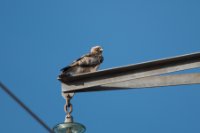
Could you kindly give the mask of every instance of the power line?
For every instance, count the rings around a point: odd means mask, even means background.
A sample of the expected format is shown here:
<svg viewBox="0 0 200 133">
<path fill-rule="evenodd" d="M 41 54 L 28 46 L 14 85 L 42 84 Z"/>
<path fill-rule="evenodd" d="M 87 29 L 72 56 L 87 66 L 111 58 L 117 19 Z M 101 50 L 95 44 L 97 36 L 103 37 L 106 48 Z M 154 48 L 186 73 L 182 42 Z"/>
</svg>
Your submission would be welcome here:
<svg viewBox="0 0 200 133">
<path fill-rule="evenodd" d="M 53 133 L 52 129 L 43 121 L 32 111 L 30 110 L 32 109 L 30 109 L 18 98 L 10 91 L 8 87 L 7 87 L 2 83 L 0 81 L 0 86 L 12 99 L 20 105 L 20 107 L 21 107 L 30 115 L 41 125 L 50 133 Z"/>
</svg>

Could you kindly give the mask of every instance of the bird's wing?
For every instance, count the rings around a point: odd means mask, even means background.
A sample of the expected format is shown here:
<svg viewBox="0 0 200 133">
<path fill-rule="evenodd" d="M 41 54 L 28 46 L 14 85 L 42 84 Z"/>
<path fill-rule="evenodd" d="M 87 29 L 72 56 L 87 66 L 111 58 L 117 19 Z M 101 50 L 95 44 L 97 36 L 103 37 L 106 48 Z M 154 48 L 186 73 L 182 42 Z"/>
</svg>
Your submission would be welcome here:
<svg viewBox="0 0 200 133">
<path fill-rule="evenodd" d="M 75 60 L 69 65 L 61 69 L 61 71 L 66 71 L 70 68 L 74 66 L 85 66 L 89 65 L 89 61 L 88 61 L 90 57 L 91 59 L 92 55 L 93 54 L 88 53 L 90 54 L 86 54 L 82 56 L 76 60 Z"/>
</svg>

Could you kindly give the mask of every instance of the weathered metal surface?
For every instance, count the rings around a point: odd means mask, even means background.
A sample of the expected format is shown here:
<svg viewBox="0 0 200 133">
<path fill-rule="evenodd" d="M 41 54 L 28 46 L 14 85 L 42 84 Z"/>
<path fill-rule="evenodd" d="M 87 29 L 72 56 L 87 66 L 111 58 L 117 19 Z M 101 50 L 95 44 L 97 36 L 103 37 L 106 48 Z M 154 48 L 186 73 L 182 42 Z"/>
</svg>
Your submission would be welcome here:
<svg viewBox="0 0 200 133">
<path fill-rule="evenodd" d="M 71 91 L 71 92 L 79 90 L 85 88 L 89 88 L 102 85 L 118 83 L 133 80 L 137 80 L 135 79 L 141 78 L 163 74 L 189 69 L 200 67 L 200 53 L 193 53 L 195 54 L 190 54 L 177 57 L 159 60 L 132 65 L 116 68 L 100 71 L 92 73 L 84 74 L 71 77 L 60 77 L 59 79 L 62 83 L 63 81 L 62 87 L 62 91 L 64 92 Z"/>
<path fill-rule="evenodd" d="M 189 64 L 181 65 L 170 67 L 157 69 L 155 70 L 151 70 L 142 72 L 128 73 L 121 74 L 116 76 L 114 75 L 113 77 L 110 75 L 103 77 L 97 78 L 99 77 L 91 77 L 91 78 L 84 81 L 76 82 L 74 82 L 70 84 L 68 83 L 67 85 L 65 82 L 65 87 L 62 87 L 62 91 L 73 90 L 80 90 L 82 88 L 86 88 L 91 87 L 108 84 L 111 83 L 115 83 L 130 80 L 132 80 L 145 77 L 157 75 L 164 74 L 177 71 L 193 68 L 198 67 L 200 67 L 200 63 L 191 63 Z"/>
<path fill-rule="evenodd" d="M 197 74 L 182 74 L 176 75 L 158 76 L 153 76 L 137 79 L 126 81 L 116 83 L 112 83 L 100 86 L 98 86 L 87 88 L 82 88 L 79 90 L 75 90 L 75 92 L 87 92 L 113 90 L 120 90 L 133 89 L 137 89 L 142 88 L 140 89 L 147 88 L 170 86 L 184 85 L 199 84 L 200 84 L 200 75 L 199 73 Z M 63 83 L 63 87 L 68 87 L 64 85 Z M 65 92 L 70 92 L 69 90 Z M 64 89 L 66 88 L 62 88 Z M 74 93 L 74 90 L 73 91 Z"/>
<path fill-rule="evenodd" d="M 140 88 L 151 87 L 168 86 L 176 85 L 191 84 L 196 84 L 200 83 L 200 74 L 198 73 L 199 74 L 195 73 L 197 74 L 182 74 L 176 75 L 158 76 L 154 76 L 138 79 L 128 81 L 120 82 L 121 83 L 106 84 L 106 86 L 111 87 L 117 87 L 134 88 Z"/>
</svg>

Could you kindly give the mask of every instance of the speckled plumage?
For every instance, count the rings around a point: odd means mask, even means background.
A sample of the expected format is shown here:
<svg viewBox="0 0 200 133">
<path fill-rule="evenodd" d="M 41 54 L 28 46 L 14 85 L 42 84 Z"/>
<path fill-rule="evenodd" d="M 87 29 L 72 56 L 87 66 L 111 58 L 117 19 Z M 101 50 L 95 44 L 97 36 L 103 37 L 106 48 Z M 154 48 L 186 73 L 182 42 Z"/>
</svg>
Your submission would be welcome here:
<svg viewBox="0 0 200 133">
<path fill-rule="evenodd" d="M 79 74 L 91 72 L 93 72 L 97 71 L 97 70 L 102 62 L 103 62 L 103 58 L 104 59 L 102 55 L 103 49 L 99 46 L 94 46 L 96 47 L 92 47 L 90 53 L 87 54 L 74 61 L 68 66 L 67 66 L 60 70 L 62 71 L 61 75 L 73 76 Z"/>
</svg>

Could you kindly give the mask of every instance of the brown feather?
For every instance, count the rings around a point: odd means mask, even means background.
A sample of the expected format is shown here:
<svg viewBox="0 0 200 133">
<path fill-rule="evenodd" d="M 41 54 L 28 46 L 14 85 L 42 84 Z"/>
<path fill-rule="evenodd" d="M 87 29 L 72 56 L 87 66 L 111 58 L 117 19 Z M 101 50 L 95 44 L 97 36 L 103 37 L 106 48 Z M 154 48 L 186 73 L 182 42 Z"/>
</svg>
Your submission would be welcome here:
<svg viewBox="0 0 200 133">
<path fill-rule="evenodd" d="M 97 68 L 98 70 L 100 64 L 103 62 L 102 49 L 101 47 L 97 46 L 92 48 L 90 53 L 85 55 L 78 59 L 73 62 L 68 66 L 60 70 L 63 72 L 61 74 L 69 75 L 71 76 L 83 73 L 85 73 L 97 71 Z"/>
</svg>

